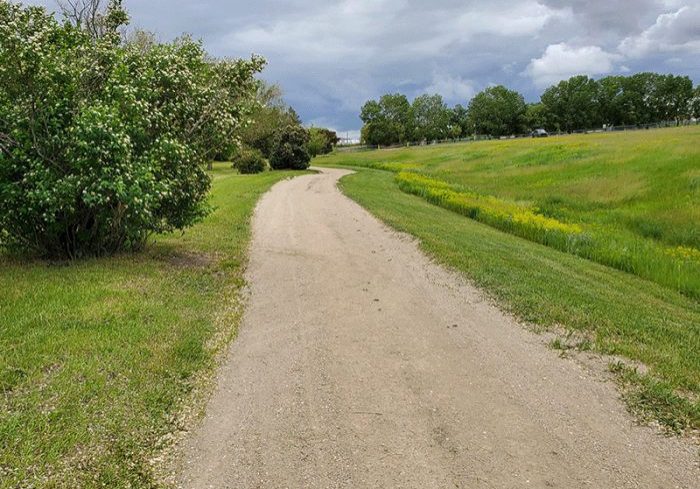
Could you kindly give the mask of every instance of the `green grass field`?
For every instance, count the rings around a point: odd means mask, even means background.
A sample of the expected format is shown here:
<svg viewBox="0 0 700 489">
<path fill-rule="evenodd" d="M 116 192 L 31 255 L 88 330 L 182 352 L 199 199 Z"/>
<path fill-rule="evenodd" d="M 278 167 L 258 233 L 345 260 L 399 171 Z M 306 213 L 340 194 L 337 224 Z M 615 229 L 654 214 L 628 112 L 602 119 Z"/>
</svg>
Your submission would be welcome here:
<svg viewBox="0 0 700 489">
<path fill-rule="evenodd" d="M 396 172 L 402 189 L 510 233 L 646 278 L 695 298 L 700 298 L 700 125 L 686 128 L 555 137 L 546 139 L 479 142 L 359 153 L 339 153 L 317 161 L 334 166 L 363 166 Z"/>
<path fill-rule="evenodd" d="M 254 176 L 238 176 L 223 163 L 214 169 L 213 216 L 183 235 L 160 237 L 144 253 L 72 263 L 20 262 L 0 255 L 0 488 L 44 487 L 48 488 L 153 487 L 153 468 L 149 462 L 162 437 L 176 428 L 183 411 L 216 363 L 216 354 L 234 337 L 240 313 L 238 299 L 249 236 L 249 219 L 258 197 L 275 183 L 293 173 L 275 172 Z"/>
<path fill-rule="evenodd" d="M 342 180 L 343 191 L 395 229 L 417 236 L 426 251 L 442 263 L 460 271 L 518 317 L 535 325 L 568 332 L 552 346 L 595 350 L 640 362 L 649 368 L 645 376 L 627 367 L 614 366 L 630 407 L 643 418 L 655 419 L 673 431 L 700 429 L 700 304 L 692 293 L 680 294 L 677 287 L 598 263 L 557 247 L 551 234 L 540 240 L 533 231 L 500 222 L 498 212 L 532 212 L 534 221 L 552 219 L 566 226 L 594 227 L 597 234 L 609 232 L 672 249 L 682 246 L 696 250 L 699 215 L 700 128 L 565 137 L 546 140 L 493 141 L 411 149 L 339 154 L 315 160 L 314 165 L 355 166 L 359 172 Z M 416 175 L 419 183 L 426 177 L 437 191 L 448 190 L 438 198 L 409 187 Z M 484 209 L 486 217 L 470 220 L 462 205 Z M 655 227 L 658 232 L 651 237 L 640 223 Z M 549 212 L 539 211 L 549 205 Z"/>
</svg>

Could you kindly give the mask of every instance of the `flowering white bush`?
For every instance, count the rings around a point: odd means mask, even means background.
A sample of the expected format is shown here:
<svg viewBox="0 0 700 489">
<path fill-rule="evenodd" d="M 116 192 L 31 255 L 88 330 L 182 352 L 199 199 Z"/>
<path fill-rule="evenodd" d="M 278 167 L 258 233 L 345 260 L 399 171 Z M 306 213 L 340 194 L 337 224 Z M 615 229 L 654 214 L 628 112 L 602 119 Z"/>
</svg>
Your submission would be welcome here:
<svg viewBox="0 0 700 489">
<path fill-rule="evenodd" d="M 256 56 L 249 60 L 216 61 L 209 58 L 200 43 L 186 37 L 169 44 L 136 45 L 122 42 L 117 30 L 128 20 L 118 0 L 112 0 L 105 17 L 105 34 L 97 38 L 70 24 L 61 24 L 43 9 L 0 1 L 0 246 L 48 256 L 81 256 L 140 249 L 151 234 L 185 229 L 207 214 L 206 198 L 211 182 L 202 167 L 214 153 L 231 144 L 249 109 L 257 84 L 253 76 L 263 68 L 264 61 Z"/>
</svg>

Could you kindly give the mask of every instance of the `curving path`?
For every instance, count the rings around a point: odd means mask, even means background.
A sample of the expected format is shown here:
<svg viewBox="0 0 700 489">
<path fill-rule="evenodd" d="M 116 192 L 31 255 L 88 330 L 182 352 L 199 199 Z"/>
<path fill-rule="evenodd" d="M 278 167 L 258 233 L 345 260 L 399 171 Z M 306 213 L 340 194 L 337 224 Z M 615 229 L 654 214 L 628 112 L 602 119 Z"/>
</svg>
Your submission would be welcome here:
<svg viewBox="0 0 700 489">
<path fill-rule="evenodd" d="M 392 232 L 336 189 L 337 180 L 349 172 L 325 169 L 320 173 L 278 183 L 261 201 L 256 212 L 248 277 L 251 294 L 239 337 L 232 346 L 203 423 L 186 443 L 181 478 L 182 488 L 549 488 L 700 488 L 697 450 L 682 440 L 662 437 L 650 429 L 637 427 L 625 411 L 614 386 L 575 362 L 562 360 L 541 341 L 487 301 L 473 287 L 427 259 L 412 240 Z"/>
</svg>

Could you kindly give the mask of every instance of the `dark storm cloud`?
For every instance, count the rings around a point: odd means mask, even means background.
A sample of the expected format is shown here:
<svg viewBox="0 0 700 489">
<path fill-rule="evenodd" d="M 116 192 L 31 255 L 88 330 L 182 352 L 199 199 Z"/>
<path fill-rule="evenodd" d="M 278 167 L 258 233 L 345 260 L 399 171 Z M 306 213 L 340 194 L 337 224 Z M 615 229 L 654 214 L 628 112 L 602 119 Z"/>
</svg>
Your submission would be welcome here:
<svg viewBox="0 0 700 489">
<path fill-rule="evenodd" d="M 410 96 L 426 91 L 440 93 L 451 103 L 466 103 L 473 94 L 489 85 L 502 83 L 522 91 L 529 100 L 535 100 L 543 86 L 579 73 L 595 76 L 641 70 L 684 73 L 700 81 L 700 8 L 698 0 L 459 0 L 350 0 L 320 1 L 308 0 L 247 2 L 218 0 L 125 0 L 135 26 L 154 31 L 165 40 L 186 32 L 203 39 L 209 51 L 218 56 L 246 56 L 253 52 L 265 55 L 270 63 L 263 77 L 283 85 L 288 101 L 296 107 L 306 122 L 327 125 L 343 131 L 359 128 L 357 115 L 362 102 L 388 91 L 401 91 Z"/>
</svg>

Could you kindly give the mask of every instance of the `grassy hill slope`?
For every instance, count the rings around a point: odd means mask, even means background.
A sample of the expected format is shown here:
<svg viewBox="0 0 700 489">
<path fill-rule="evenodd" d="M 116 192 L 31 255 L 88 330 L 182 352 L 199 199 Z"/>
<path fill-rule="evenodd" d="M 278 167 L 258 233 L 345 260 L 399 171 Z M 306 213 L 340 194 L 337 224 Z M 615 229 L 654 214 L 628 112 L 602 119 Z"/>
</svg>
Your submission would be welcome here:
<svg viewBox="0 0 700 489">
<path fill-rule="evenodd" d="M 636 274 L 696 298 L 700 298 L 700 125 L 686 128 L 554 137 L 550 138 L 479 142 L 359 153 L 339 153 L 317 161 L 334 166 L 361 166 L 397 172 L 403 190 L 425 197 L 432 202 L 462 213 L 500 229 L 618 269 Z"/>
</svg>

